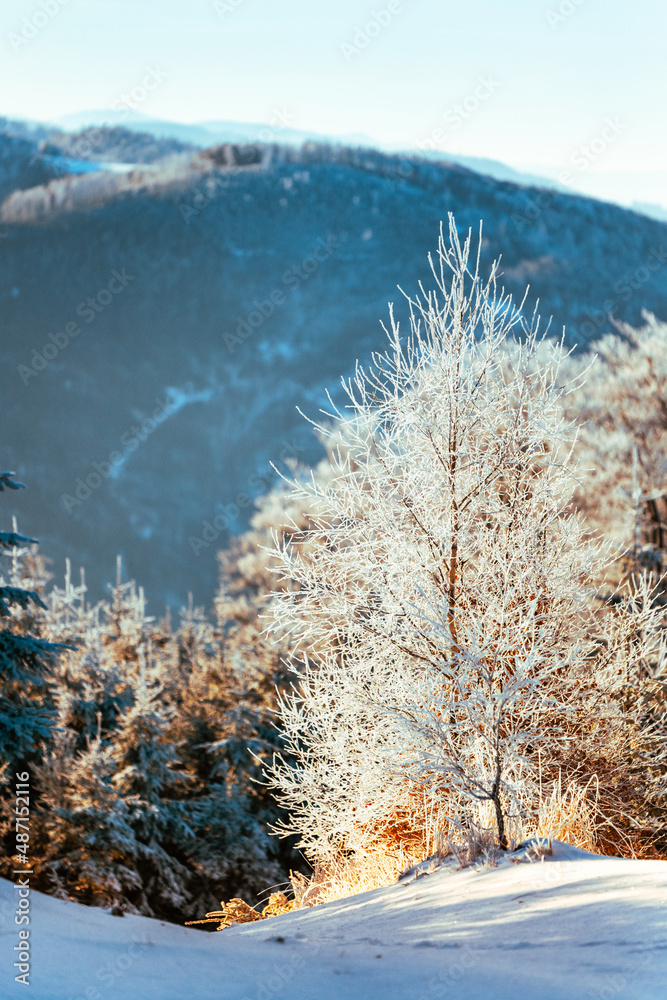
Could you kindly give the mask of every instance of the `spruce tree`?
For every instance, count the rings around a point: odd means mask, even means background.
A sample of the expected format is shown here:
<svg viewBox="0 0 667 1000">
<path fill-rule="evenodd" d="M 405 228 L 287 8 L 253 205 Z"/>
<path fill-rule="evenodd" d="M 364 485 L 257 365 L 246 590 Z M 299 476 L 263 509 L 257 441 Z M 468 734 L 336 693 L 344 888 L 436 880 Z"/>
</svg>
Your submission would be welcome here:
<svg viewBox="0 0 667 1000">
<path fill-rule="evenodd" d="M 143 896 L 141 880 L 137 870 L 139 848 L 130 821 L 129 807 L 112 781 L 116 766 L 111 745 L 102 740 L 101 729 L 83 752 L 72 754 L 74 734 L 62 726 L 53 751 L 38 769 L 44 841 L 38 867 L 39 883 L 59 898 L 76 898 L 79 902 L 116 907 L 118 912 L 138 912 Z"/>
<path fill-rule="evenodd" d="M 129 821 L 138 844 L 138 868 L 144 892 L 142 912 L 152 915 L 156 912 L 176 918 L 182 914 L 188 899 L 187 885 L 190 874 L 185 863 L 188 849 L 195 837 L 187 819 L 187 803 L 183 800 L 193 780 L 183 769 L 175 746 L 168 736 L 169 714 L 162 706 L 162 690 L 159 678 L 147 676 L 147 669 L 142 655 L 134 703 L 121 722 L 114 739 L 114 755 L 116 767 L 114 782 L 128 810 Z"/>
<path fill-rule="evenodd" d="M 132 704 L 132 695 L 127 675 L 130 668 L 125 659 L 125 645 L 122 650 L 117 648 L 115 625 L 109 626 L 109 605 L 101 603 L 91 606 L 85 602 L 86 588 L 83 570 L 80 585 L 72 585 L 69 559 L 66 562 L 65 588 L 53 587 L 48 596 L 48 610 L 45 615 L 45 625 L 50 638 L 75 643 L 78 649 L 62 657 L 56 671 L 57 698 L 66 726 L 78 734 L 76 750 L 83 750 L 95 736 L 98 726 L 98 714 L 102 719 L 102 731 L 107 733 L 114 730 L 120 717 Z M 125 614 L 132 615 L 132 610 L 128 607 Z"/>
<path fill-rule="evenodd" d="M 13 608 L 26 612 L 31 606 L 44 607 L 43 602 L 36 591 L 6 583 L 0 576 L 0 616 L 7 623 L 0 631 L 0 761 L 20 763 L 34 758 L 41 743 L 48 738 L 52 714 L 49 704 L 48 683 L 56 655 L 65 645 L 51 642 L 21 632 L 13 618 Z M 0 555 L 11 553 L 21 546 L 37 544 L 36 540 L 12 531 L 0 531 Z M 12 472 L 0 473 L 0 491 L 7 489 L 16 490 L 24 488 L 24 484 L 16 481 Z"/>
<path fill-rule="evenodd" d="M 20 586 L 15 571 L 8 578 L 0 574 L 0 618 L 4 619 L 4 627 L 0 629 L 0 844 L 4 840 L 0 874 L 8 874 L 12 866 L 11 856 L 16 845 L 11 824 L 11 800 L 13 776 L 26 770 L 31 774 L 33 764 L 39 760 L 50 737 L 50 728 L 54 719 L 50 686 L 52 671 L 57 654 L 67 647 L 32 635 L 25 627 L 33 621 L 31 611 L 45 607 L 37 591 Z M 0 555 L 13 555 L 15 568 L 17 550 L 21 547 L 36 545 L 35 539 L 19 534 L 15 526 L 13 531 L 0 531 Z M 21 489 L 25 486 L 16 480 L 13 472 L 2 472 L 0 476 L 0 491 Z"/>
</svg>

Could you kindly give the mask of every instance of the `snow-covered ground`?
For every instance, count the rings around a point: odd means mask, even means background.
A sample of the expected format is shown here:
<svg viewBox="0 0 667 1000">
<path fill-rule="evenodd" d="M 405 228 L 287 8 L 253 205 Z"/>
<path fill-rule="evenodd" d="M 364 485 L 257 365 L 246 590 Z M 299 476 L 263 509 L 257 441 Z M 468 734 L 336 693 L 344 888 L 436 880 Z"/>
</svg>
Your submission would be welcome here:
<svg viewBox="0 0 667 1000">
<path fill-rule="evenodd" d="M 442 998 L 498 1000 L 663 1000 L 667 995 L 667 863 L 601 858 L 555 843 L 553 856 L 540 863 L 503 863 L 495 868 L 438 871 L 418 879 L 280 917 L 211 934 L 140 917 L 117 918 L 105 911 L 30 893 L 30 990 L 14 981 L 13 956 L 19 928 L 13 923 L 17 892 L 10 882 L 0 881 L 0 994 L 3 998 L 24 995 L 34 1000 L 357 1000 L 438 1000 Z"/>
</svg>

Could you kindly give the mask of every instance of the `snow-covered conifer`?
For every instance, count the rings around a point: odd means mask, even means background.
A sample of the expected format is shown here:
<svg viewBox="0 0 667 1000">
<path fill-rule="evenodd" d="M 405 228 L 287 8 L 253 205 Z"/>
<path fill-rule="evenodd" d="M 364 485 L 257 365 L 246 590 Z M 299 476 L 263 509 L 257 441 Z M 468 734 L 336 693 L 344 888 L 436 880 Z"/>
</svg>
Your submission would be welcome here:
<svg viewBox="0 0 667 1000">
<path fill-rule="evenodd" d="M 4 621 L 4 627 L 0 631 L 0 761 L 13 761 L 18 765 L 38 754 L 39 744 L 49 736 L 49 726 L 52 718 L 48 705 L 48 680 L 55 658 L 64 646 L 25 633 L 21 625 L 21 615 L 29 613 L 32 608 L 44 605 L 37 591 L 18 585 L 16 580 L 7 582 L 0 576 L 0 616 Z M 13 532 L 0 531 L 0 555 L 12 554 L 20 547 L 36 544 L 36 540 Z M 0 473 L 0 491 L 23 489 L 23 484 L 17 482 L 11 472 Z"/>
<path fill-rule="evenodd" d="M 140 876 L 137 871 L 139 850 L 131 824 L 128 807 L 112 780 L 115 770 L 115 763 L 110 743 L 102 739 L 101 724 L 97 734 L 82 753 L 73 753 L 74 733 L 62 727 L 53 750 L 39 767 L 37 776 L 40 788 L 41 846 L 37 863 L 39 878 L 50 892 L 62 898 L 75 898 L 95 905 L 116 906 L 131 912 L 140 912 L 131 900 L 140 901 L 143 894 Z"/>
<path fill-rule="evenodd" d="M 184 799 L 193 779 L 183 768 L 177 749 L 169 736 L 169 711 L 161 703 L 162 692 L 157 668 L 150 660 L 146 664 L 142 654 L 134 689 L 134 703 L 121 720 L 113 738 L 113 756 L 115 763 L 114 783 L 128 811 L 128 821 L 138 842 L 139 866 L 146 903 L 141 907 L 144 913 L 152 911 L 155 906 L 174 915 L 182 911 L 187 901 L 187 884 L 189 873 L 183 861 L 195 836 L 188 822 L 188 810 Z"/>
</svg>

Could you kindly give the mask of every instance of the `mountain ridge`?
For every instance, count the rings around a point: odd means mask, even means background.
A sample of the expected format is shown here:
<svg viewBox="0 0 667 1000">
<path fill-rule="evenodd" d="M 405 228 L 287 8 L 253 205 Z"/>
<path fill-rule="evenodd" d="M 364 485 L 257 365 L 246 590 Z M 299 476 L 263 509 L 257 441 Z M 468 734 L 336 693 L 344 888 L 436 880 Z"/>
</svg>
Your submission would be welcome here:
<svg viewBox="0 0 667 1000">
<path fill-rule="evenodd" d="M 0 315 L 4 360 L 0 382 L 11 439 L 5 441 L 3 462 L 31 488 L 5 508 L 27 534 L 39 537 L 60 576 L 66 556 L 85 566 L 93 597 L 101 596 L 118 552 L 156 605 L 184 603 L 189 590 L 201 604 L 212 600 L 217 572 L 215 551 L 249 522 L 253 497 L 277 481 L 270 463 L 315 462 L 323 452 L 295 407 L 313 417 L 355 362 L 383 345 L 382 321 L 393 298 L 399 320 L 406 316 L 398 286 L 412 293 L 428 275 L 427 253 L 435 248 L 440 222 L 452 210 L 461 232 L 483 228 L 483 266 L 502 253 L 503 283 L 520 298 L 529 282 L 528 312 L 539 298 L 543 316 L 553 315 L 552 332 L 583 349 L 610 328 L 607 314 L 636 323 L 643 306 L 667 318 L 667 226 L 626 209 L 563 192 L 499 182 L 459 166 L 332 145 L 229 144 L 178 154 L 121 175 L 106 173 L 51 177 L 35 141 L 32 168 L 44 169 L 43 183 L 25 188 L 30 157 L 0 133 L 0 163 L 9 162 L 0 229 Z M 174 397 L 189 401 L 153 427 L 153 413 Z M 125 454 L 123 439 L 136 445 Z"/>
</svg>

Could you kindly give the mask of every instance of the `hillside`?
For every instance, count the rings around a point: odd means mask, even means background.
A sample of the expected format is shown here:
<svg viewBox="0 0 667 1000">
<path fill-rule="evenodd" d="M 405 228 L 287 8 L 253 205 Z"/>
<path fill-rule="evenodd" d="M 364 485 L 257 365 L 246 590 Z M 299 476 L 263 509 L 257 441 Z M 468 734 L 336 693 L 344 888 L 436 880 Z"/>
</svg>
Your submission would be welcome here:
<svg viewBox="0 0 667 1000">
<path fill-rule="evenodd" d="M 31 140 L 3 137 L 3 203 L 0 209 L 0 325 L 3 347 L 1 383 L 6 433 L 1 460 L 31 487 L 14 506 L 21 529 L 39 538 L 61 574 L 66 555 L 85 565 L 94 597 L 100 594 L 119 551 L 130 574 L 145 585 L 155 612 L 165 600 L 179 604 L 191 589 L 198 601 L 209 601 L 215 588 L 215 551 L 247 524 L 253 498 L 276 479 L 269 462 L 314 461 L 320 449 L 295 407 L 315 416 L 327 386 L 384 342 L 381 327 L 390 300 L 406 315 L 397 284 L 411 293 L 428 273 L 427 253 L 435 247 L 440 221 L 452 210 L 461 229 L 484 227 L 486 261 L 502 253 L 505 285 L 519 296 L 530 282 L 529 310 L 539 297 L 542 315 L 554 315 L 552 331 L 583 347 L 608 329 L 607 313 L 636 322 L 642 306 L 667 317 L 666 224 L 603 202 L 493 180 L 462 167 L 339 147 L 222 146 L 203 153 L 183 151 L 124 174 L 102 172 L 52 179 Z M 115 151 L 123 149 L 122 136 L 114 135 Z"/>
<path fill-rule="evenodd" d="M 4 199 L 14 191 L 27 189 L 46 184 L 58 176 L 50 166 L 47 158 L 41 155 L 35 143 L 19 136 L 3 134 L 0 130 L 0 199 Z"/>
<path fill-rule="evenodd" d="M 261 922 L 210 934 L 132 915 L 117 920 L 109 912 L 30 893 L 30 995 L 36 1000 L 62 1000 L 73 997 L 146 1000 L 267 1000 L 327 1000 L 343 997 L 347 1000 L 405 1000 L 454 996 L 461 1000 L 492 996 L 497 1000 L 588 1000 L 592 997 L 622 996 L 628 1000 L 656 1000 L 663 995 L 667 963 L 667 863 L 601 858 L 554 841 L 554 853 L 542 863 L 503 863 L 497 868 L 473 868 L 451 873 L 443 870 L 404 885 L 398 884 Z M 11 883 L 0 880 L 0 966 L 5 981 L 10 981 L 13 945 L 19 941 L 13 919 L 16 896 Z"/>
</svg>

